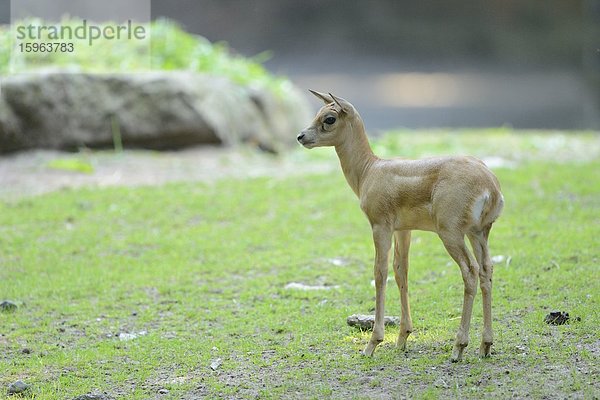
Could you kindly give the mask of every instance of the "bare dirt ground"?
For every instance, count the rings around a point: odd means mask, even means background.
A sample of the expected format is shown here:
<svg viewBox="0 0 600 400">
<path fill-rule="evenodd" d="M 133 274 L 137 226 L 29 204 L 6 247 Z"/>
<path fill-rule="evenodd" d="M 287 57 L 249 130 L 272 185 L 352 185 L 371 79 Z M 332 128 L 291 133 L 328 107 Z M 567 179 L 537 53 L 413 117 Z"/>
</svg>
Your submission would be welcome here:
<svg viewBox="0 0 600 400">
<path fill-rule="evenodd" d="M 224 178 L 280 177 L 298 174 L 332 170 L 334 164 L 325 162 L 312 162 L 308 165 L 288 156 L 283 157 L 270 155 L 250 148 L 231 148 L 204 146 L 179 151 L 159 152 L 140 150 L 127 150 L 121 153 L 102 151 L 71 153 L 49 150 L 33 150 L 0 157 L 0 200 L 13 200 L 66 188 L 120 186 L 160 185 L 169 182 L 212 182 Z M 93 171 L 88 173 L 52 167 L 52 161 L 78 159 L 92 167 Z"/>
</svg>

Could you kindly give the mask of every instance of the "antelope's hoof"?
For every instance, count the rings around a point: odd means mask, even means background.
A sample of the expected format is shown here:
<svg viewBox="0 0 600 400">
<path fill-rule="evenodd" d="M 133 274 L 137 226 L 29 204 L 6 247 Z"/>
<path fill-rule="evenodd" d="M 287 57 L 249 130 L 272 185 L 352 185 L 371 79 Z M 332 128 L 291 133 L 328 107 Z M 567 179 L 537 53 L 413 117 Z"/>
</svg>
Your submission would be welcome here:
<svg viewBox="0 0 600 400">
<path fill-rule="evenodd" d="M 371 343 L 369 343 L 365 348 L 362 353 L 362 355 L 369 357 L 372 357 L 375 350 L 375 346 L 371 345 Z"/>
<path fill-rule="evenodd" d="M 399 337 L 397 341 L 396 342 L 396 348 L 401 351 L 404 351 L 404 353 L 407 349 L 407 338 L 405 337 Z"/>
<path fill-rule="evenodd" d="M 453 362 L 458 362 L 462 361 L 464 349 L 467 347 L 467 344 L 456 344 L 454 347 L 451 358 L 452 363 Z"/>
<path fill-rule="evenodd" d="M 365 348 L 362 353 L 365 356 L 371 357 L 375 351 L 376 347 L 383 341 L 381 340 L 370 340 Z"/>
<path fill-rule="evenodd" d="M 406 347 L 408 336 L 412 333 L 412 329 L 404 330 L 401 329 L 396 342 L 396 346 L 399 350 L 404 351 L 406 351 Z"/>
<path fill-rule="evenodd" d="M 479 354 L 481 358 L 486 358 L 491 356 L 491 350 L 492 342 L 482 342 L 480 347 Z"/>
</svg>

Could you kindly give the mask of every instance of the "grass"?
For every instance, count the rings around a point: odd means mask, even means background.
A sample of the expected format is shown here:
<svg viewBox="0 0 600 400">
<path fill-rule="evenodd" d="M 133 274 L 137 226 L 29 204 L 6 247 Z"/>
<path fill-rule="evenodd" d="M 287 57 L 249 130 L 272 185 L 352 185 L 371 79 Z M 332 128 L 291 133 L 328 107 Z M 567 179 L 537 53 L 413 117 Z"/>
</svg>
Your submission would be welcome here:
<svg viewBox="0 0 600 400">
<path fill-rule="evenodd" d="M 596 173 L 600 168 L 597 135 L 567 134 L 559 148 L 528 152 L 531 142 L 552 147 L 553 136 L 531 135 L 502 131 L 485 135 L 405 132 L 378 140 L 374 148 L 399 154 L 473 151 L 476 155 L 518 155 L 509 166 L 496 168 L 506 200 L 505 212 L 491 233 L 491 253 L 505 256 L 495 267 L 494 317 L 495 339 L 492 358 L 481 360 L 476 356 L 482 320 L 480 296 L 475 303 L 470 345 L 463 363 L 448 362 L 461 308 L 462 286 L 459 272 L 433 233 L 413 234 L 409 283 L 415 332 L 409 339 L 407 354 L 397 351 L 393 345 L 398 329 L 388 327 L 385 340 L 372 359 L 359 355 L 370 334 L 345 326 L 348 314 L 369 313 L 374 305 L 371 281 L 372 246 L 369 228 L 340 172 L 280 179 L 224 180 L 214 184 L 174 184 L 158 187 L 67 190 L 0 204 L 0 299 L 15 300 L 20 307 L 13 313 L 0 313 L 0 385 L 4 387 L 20 378 L 32 386 L 25 398 L 68 399 L 91 392 L 129 399 L 260 398 L 424 398 L 597 398 L 600 394 L 598 360 L 600 354 L 598 254 L 600 187 Z M 582 320 L 558 327 L 543 323 L 545 314 L 556 308 Z M 340 285 L 337 289 L 314 291 L 284 289 L 290 281 L 314 285 Z M 304 161 L 332 157 L 331 148 L 290 155 Z M 399 313 L 398 292 L 391 283 L 387 295 L 387 315 Z M 575 159 L 557 159 L 551 154 L 581 148 Z"/>
<path fill-rule="evenodd" d="M 76 158 L 59 158 L 51 161 L 47 164 L 48 168 L 59 170 L 77 172 L 87 174 L 93 174 L 94 170 L 93 166 L 88 162 L 82 159 Z"/>
<path fill-rule="evenodd" d="M 267 51 L 250 58 L 242 56 L 231 51 L 225 42 L 212 43 L 203 37 L 186 32 L 180 25 L 173 21 L 165 19 L 160 19 L 143 26 L 149 34 L 149 40 L 98 40 L 90 46 L 87 39 L 50 39 L 46 37 L 33 40 L 29 38 L 17 41 L 16 31 L 12 31 L 10 26 L 0 26 L 0 75 L 9 73 L 12 64 L 12 71 L 27 72 L 50 68 L 79 72 L 125 72 L 129 73 L 152 70 L 172 71 L 181 70 L 197 72 L 227 77 L 242 86 L 265 87 L 278 94 L 285 93 L 291 84 L 287 79 L 271 75 L 261 64 L 271 56 Z M 75 52 L 21 52 L 16 46 L 20 43 L 73 43 Z M 27 27 L 31 24 L 34 28 L 56 25 L 37 19 L 18 21 L 12 25 Z M 70 27 L 73 32 L 84 23 L 79 19 L 65 19 L 60 22 L 60 26 Z M 117 24 L 108 22 L 97 26 L 120 26 Z"/>
</svg>

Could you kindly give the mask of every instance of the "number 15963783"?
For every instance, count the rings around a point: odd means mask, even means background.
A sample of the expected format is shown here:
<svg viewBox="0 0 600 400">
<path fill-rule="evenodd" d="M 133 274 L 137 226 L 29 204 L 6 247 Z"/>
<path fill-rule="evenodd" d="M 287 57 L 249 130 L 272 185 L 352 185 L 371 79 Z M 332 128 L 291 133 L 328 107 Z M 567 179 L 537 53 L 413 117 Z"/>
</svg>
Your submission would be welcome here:
<svg viewBox="0 0 600 400">
<path fill-rule="evenodd" d="M 50 42 L 46 43 L 38 43 L 35 42 L 31 43 L 19 43 L 17 47 L 20 52 L 25 53 L 48 53 L 55 52 L 70 53 L 74 52 L 75 48 L 73 43 Z"/>
</svg>

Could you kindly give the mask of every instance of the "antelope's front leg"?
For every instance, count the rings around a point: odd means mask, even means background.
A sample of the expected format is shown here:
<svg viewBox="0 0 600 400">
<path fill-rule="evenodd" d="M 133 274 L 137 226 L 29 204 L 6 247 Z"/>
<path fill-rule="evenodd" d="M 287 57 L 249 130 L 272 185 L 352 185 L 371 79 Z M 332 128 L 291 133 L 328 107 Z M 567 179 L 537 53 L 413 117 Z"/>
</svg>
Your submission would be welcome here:
<svg viewBox="0 0 600 400">
<path fill-rule="evenodd" d="M 395 240 L 393 265 L 396 282 L 400 292 L 401 308 L 401 317 L 399 329 L 399 333 L 396 344 L 400 350 L 406 350 L 406 345 L 407 339 L 413 329 L 408 295 L 408 274 L 409 262 L 408 255 L 410 246 L 411 234 L 411 230 L 406 231 L 399 231 L 395 233 Z"/>
<path fill-rule="evenodd" d="M 364 355 L 372 356 L 377 346 L 383 341 L 385 332 L 384 327 L 385 291 L 388 272 L 388 257 L 391 246 L 391 242 L 392 230 L 386 226 L 373 225 L 373 237 L 375 250 L 374 274 L 376 293 L 375 316 L 374 328 L 370 339 L 364 351 Z"/>
</svg>

